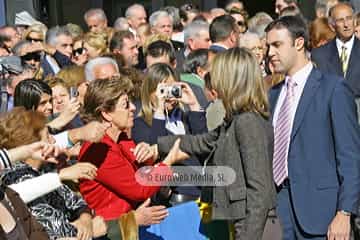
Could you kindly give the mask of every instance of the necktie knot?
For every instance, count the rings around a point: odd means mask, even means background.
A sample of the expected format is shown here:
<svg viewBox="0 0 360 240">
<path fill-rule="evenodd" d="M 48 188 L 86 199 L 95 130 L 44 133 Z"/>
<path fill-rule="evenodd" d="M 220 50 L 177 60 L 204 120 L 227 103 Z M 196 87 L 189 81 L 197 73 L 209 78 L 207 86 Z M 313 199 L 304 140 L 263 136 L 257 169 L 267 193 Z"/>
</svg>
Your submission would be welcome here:
<svg viewBox="0 0 360 240">
<path fill-rule="evenodd" d="M 287 88 L 293 90 L 294 88 L 297 84 L 296 83 L 292 78 L 288 77 L 287 80 Z"/>
</svg>

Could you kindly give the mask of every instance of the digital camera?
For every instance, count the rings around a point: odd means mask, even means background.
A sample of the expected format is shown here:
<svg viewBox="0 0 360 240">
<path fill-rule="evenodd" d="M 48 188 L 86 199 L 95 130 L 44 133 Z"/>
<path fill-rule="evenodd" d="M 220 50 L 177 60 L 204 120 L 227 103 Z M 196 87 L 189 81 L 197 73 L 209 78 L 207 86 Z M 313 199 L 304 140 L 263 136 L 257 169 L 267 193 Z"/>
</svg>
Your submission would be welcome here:
<svg viewBox="0 0 360 240">
<path fill-rule="evenodd" d="M 161 95 L 166 96 L 164 97 L 168 99 L 171 98 L 181 98 L 182 94 L 182 91 L 181 86 L 177 85 L 173 85 L 171 86 L 165 86 L 161 88 L 160 87 L 160 91 Z"/>
</svg>

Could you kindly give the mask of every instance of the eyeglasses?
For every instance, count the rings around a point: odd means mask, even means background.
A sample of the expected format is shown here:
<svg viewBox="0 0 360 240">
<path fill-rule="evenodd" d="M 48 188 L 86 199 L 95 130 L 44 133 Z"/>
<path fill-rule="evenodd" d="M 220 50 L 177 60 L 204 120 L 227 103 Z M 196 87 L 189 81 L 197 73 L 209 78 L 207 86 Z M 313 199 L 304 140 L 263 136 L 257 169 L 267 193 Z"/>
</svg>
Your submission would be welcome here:
<svg viewBox="0 0 360 240">
<path fill-rule="evenodd" d="M 26 62 L 26 61 L 30 61 L 33 60 L 37 62 L 39 62 L 41 58 L 41 52 L 33 52 L 29 53 L 25 54 L 27 55 L 21 56 L 21 58 L 22 60 Z"/>
<path fill-rule="evenodd" d="M 261 46 L 256 46 L 250 49 L 252 51 L 263 51 L 263 47 Z"/>
<path fill-rule="evenodd" d="M 78 48 L 73 50 L 73 56 L 77 56 L 81 55 L 85 53 L 86 49 L 82 47 Z"/>
<path fill-rule="evenodd" d="M 43 42 L 43 40 L 42 39 L 38 39 L 29 37 L 26 37 L 26 40 L 32 42 L 32 43 L 37 42 Z"/>
</svg>

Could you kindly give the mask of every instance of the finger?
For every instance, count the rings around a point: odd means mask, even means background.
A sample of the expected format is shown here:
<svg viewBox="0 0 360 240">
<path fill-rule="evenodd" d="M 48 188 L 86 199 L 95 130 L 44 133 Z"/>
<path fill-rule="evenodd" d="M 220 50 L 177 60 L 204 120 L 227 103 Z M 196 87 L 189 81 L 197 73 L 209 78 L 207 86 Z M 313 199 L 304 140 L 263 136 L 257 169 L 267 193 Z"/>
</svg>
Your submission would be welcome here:
<svg viewBox="0 0 360 240">
<path fill-rule="evenodd" d="M 137 159 L 137 161 L 141 163 L 146 161 L 148 158 L 146 156 L 147 153 L 146 152 L 142 152 L 136 159 Z"/>
<path fill-rule="evenodd" d="M 135 150 L 134 155 L 135 155 L 137 160 L 139 160 L 143 158 L 144 155 L 145 157 L 147 149 L 146 147 L 139 147 L 137 150 L 135 147 Z"/>
<path fill-rule="evenodd" d="M 144 142 L 140 142 L 142 143 L 137 144 L 134 149 L 134 155 L 137 155 L 139 151 L 139 150 L 143 148 L 145 143 Z"/>
<path fill-rule="evenodd" d="M 140 208 L 144 208 L 150 206 L 151 201 L 149 197 L 148 199 L 143 202 L 139 207 Z"/>
<path fill-rule="evenodd" d="M 87 230 L 86 232 L 85 230 L 84 239 L 84 240 L 88 240 L 92 239 L 92 238 L 91 234 L 89 230 Z"/>
<path fill-rule="evenodd" d="M 162 222 L 160 221 L 155 220 L 153 221 L 148 225 L 160 224 Z"/>
<path fill-rule="evenodd" d="M 168 218 L 168 214 L 166 214 L 168 213 L 157 216 L 153 216 L 152 220 L 155 221 L 153 220 L 157 221 L 160 221 L 166 218 L 167 216 Z"/>
<path fill-rule="evenodd" d="M 166 207 L 162 205 L 158 205 L 160 206 L 154 206 L 150 207 L 150 210 L 153 212 L 159 211 L 166 210 Z"/>
<path fill-rule="evenodd" d="M 330 231 L 328 238 L 328 240 L 335 240 L 335 236 L 332 231 L 331 233 Z"/>
<path fill-rule="evenodd" d="M 52 163 L 58 164 L 59 162 L 56 158 L 52 157 L 48 158 L 46 158 L 46 161 Z"/>
<path fill-rule="evenodd" d="M 161 211 L 153 212 L 152 215 L 153 218 L 157 218 L 155 217 L 159 218 L 161 217 L 164 218 L 167 214 L 168 216 L 168 212 L 167 210 L 163 210 Z"/>
<path fill-rule="evenodd" d="M 51 145 L 47 144 L 46 147 L 45 145 L 42 151 L 42 155 L 46 158 L 53 157 L 54 155 L 54 147 Z"/>
<path fill-rule="evenodd" d="M 54 156 L 57 157 L 62 153 L 64 153 L 64 149 L 61 148 L 57 146 L 54 146 Z"/>
<path fill-rule="evenodd" d="M 80 240 L 86 240 L 84 239 L 83 238 L 83 234 L 84 236 L 83 231 L 81 228 L 76 229 L 78 230 L 77 238 Z"/>
</svg>

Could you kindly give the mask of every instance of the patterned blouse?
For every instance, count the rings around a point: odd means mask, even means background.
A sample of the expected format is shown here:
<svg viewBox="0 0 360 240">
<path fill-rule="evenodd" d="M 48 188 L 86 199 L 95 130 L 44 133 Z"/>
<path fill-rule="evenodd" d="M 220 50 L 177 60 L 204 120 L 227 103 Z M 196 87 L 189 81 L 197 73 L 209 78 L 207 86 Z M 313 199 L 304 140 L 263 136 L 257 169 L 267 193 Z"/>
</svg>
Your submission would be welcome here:
<svg viewBox="0 0 360 240">
<path fill-rule="evenodd" d="M 90 210 L 84 200 L 79 196 L 73 193 L 66 185 L 62 185 L 62 186 L 51 192 L 28 203 L 28 207 L 30 208 L 32 215 L 36 218 L 39 223 L 43 225 L 49 235 L 51 240 L 64 237 L 76 237 L 77 233 L 76 228 L 69 223 L 79 218 L 80 214 L 86 212 L 90 213 Z M 2 182 L 7 185 L 21 182 L 41 175 L 42 171 L 37 171 L 27 164 L 23 163 L 17 163 L 10 169 L 5 170 L 2 175 Z"/>
</svg>

